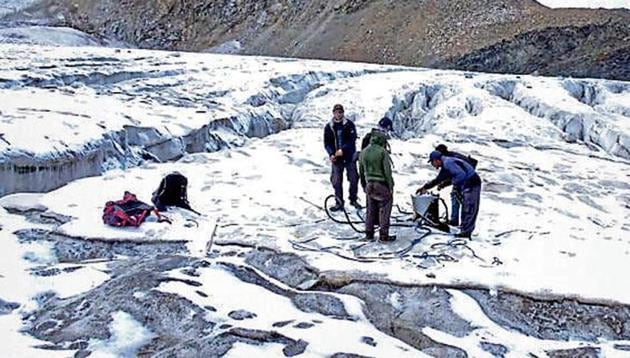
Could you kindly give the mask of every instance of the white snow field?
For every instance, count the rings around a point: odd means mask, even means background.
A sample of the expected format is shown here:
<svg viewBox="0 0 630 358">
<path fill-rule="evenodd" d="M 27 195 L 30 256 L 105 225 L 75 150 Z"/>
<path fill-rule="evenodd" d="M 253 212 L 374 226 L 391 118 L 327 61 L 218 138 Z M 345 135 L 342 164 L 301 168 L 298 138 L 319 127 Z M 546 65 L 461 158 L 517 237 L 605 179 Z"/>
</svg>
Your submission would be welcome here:
<svg viewBox="0 0 630 358">
<path fill-rule="evenodd" d="M 630 9 L 630 0 L 536 0 L 540 3 L 548 7 L 553 8 L 595 8 L 593 9 L 602 8 L 613 9 L 617 8 L 621 8 Z"/>
<path fill-rule="evenodd" d="M 29 314 L 43 307 L 42 294 L 48 292 L 67 299 L 102 286 L 113 276 L 111 266 L 127 256 L 116 252 L 109 260 L 80 260 L 71 265 L 62 260 L 54 240 L 34 240 L 23 232 L 46 232 L 50 237 L 81 242 L 147 244 L 184 243 L 188 257 L 206 258 L 209 264 L 196 270 L 198 285 L 190 286 L 180 270 L 169 271 L 168 279 L 152 290 L 183 297 L 199 308 L 213 306 L 204 319 L 252 330 L 273 329 L 286 337 L 308 342 L 303 356 L 323 357 L 342 352 L 381 357 L 424 356 L 414 347 L 377 329 L 363 311 L 364 303 L 356 296 L 334 293 L 353 320 L 342 320 L 296 308 L 286 296 L 303 292 L 256 271 L 283 290 L 284 295 L 236 277 L 225 265 L 245 265 L 239 248 L 252 247 L 296 254 L 324 275 L 343 280 L 344 272 L 403 285 L 429 285 L 449 288 L 450 305 L 454 313 L 475 328 L 468 334 L 459 337 L 429 326 L 421 331 L 433 340 L 462 350 L 472 357 L 493 356 L 481 347 L 490 340 L 506 347 L 505 357 L 545 356 L 548 351 L 592 346 L 607 356 L 622 356 L 630 341 L 603 338 L 588 342 L 580 338 L 542 339 L 506 328 L 491 320 L 464 288 L 517 293 L 531 297 L 613 305 L 630 305 L 630 283 L 625 276 L 630 260 L 630 82 L 484 74 L 336 62 L 96 48 L 58 48 L 0 44 L 0 196 L 0 298 L 18 305 L 0 318 L 0 332 L 9 342 L 9 356 L 69 356 L 79 348 L 53 351 L 40 349 L 44 343 L 19 331 L 29 324 Z M 441 233 L 422 238 L 413 228 L 392 228 L 398 239 L 391 244 L 361 242 L 351 227 L 332 223 L 320 207 L 332 191 L 322 135 L 334 104 L 342 102 L 362 137 L 386 114 L 394 119 L 396 137 L 390 141 L 394 160 L 395 203 L 410 211 L 409 195 L 437 173 L 427 163 L 428 154 L 439 142 L 478 159 L 483 188 L 477 230 L 469 243 Z M 176 170 L 188 176 L 191 205 L 205 215 L 198 217 L 183 211 L 167 212 L 174 224 L 148 222 L 135 230 L 104 227 L 100 215 L 107 200 L 118 200 L 127 189 L 147 203 L 163 175 Z M 89 342 L 89 349 L 99 356 L 132 356 L 156 335 L 141 318 L 122 308 L 114 312 L 105 326 L 111 336 Z M 282 356 L 283 344 L 252 345 L 238 342 L 227 356 Z M 238 321 L 227 313 L 240 309 L 256 314 Z M 43 267 L 59 269 L 55 275 L 35 275 Z M 292 320 L 311 323 L 305 326 L 272 324 Z M 379 342 L 375 346 L 361 341 L 366 335 Z M 140 303 L 148 292 L 133 293 Z M 393 209 L 397 220 L 407 218 Z M 440 194 L 448 200 L 448 189 Z"/>
<path fill-rule="evenodd" d="M 99 41 L 95 38 L 85 33 L 71 28 L 63 27 L 37 26 L 22 26 L 20 27 L 14 27 L 0 28 L 0 43 L 37 45 L 56 46 L 99 46 L 103 44 L 103 41 Z"/>
<path fill-rule="evenodd" d="M 0 0 L 0 17 L 5 15 L 14 13 L 29 7 L 30 6 L 39 1 L 40 0 Z"/>
</svg>

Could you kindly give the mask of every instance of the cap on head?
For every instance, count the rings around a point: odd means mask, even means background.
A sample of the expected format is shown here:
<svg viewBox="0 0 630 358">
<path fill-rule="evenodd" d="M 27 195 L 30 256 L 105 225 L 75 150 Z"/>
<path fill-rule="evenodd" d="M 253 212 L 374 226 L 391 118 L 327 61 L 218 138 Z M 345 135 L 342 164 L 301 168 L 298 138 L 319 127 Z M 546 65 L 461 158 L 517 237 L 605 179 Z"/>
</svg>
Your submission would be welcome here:
<svg viewBox="0 0 630 358">
<path fill-rule="evenodd" d="M 434 160 L 441 160 L 443 154 L 436 150 L 436 151 L 431 152 L 429 158 L 428 162 L 430 163 Z"/>
<path fill-rule="evenodd" d="M 391 119 L 387 117 L 383 117 L 379 122 L 378 124 L 380 128 L 390 131 L 393 130 L 393 123 Z"/>
<path fill-rule="evenodd" d="M 339 111 L 344 112 L 344 107 L 340 104 L 335 104 L 333 107 L 333 112 Z"/>
<path fill-rule="evenodd" d="M 449 151 L 448 150 L 447 146 L 443 144 L 438 144 L 440 145 L 436 146 L 435 150 L 441 152 L 439 153 L 445 154 Z"/>
</svg>

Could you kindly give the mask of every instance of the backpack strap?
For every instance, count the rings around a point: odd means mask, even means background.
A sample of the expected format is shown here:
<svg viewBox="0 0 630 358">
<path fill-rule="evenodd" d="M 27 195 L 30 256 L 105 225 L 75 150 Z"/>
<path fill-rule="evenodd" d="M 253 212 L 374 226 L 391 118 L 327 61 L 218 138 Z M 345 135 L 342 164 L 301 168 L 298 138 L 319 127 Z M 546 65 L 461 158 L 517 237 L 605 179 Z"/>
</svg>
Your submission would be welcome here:
<svg viewBox="0 0 630 358">
<path fill-rule="evenodd" d="M 160 214 L 157 208 L 154 208 L 153 211 L 156 216 L 157 216 L 158 220 L 159 223 L 163 222 L 167 222 L 168 224 L 172 224 L 172 220 L 167 217 Z"/>
<path fill-rule="evenodd" d="M 455 163 L 456 164 L 466 173 L 468 173 L 468 171 L 463 162 L 463 161 L 458 158 L 451 157 L 453 158 Z"/>
<path fill-rule="evenodd" d="M 165 191 L 167 186 L 167 181 L 168 175 L 161 180 L 161 181 L 157 191 L 157 196 L 159 197 L 164 194 Z"/>
</svg>

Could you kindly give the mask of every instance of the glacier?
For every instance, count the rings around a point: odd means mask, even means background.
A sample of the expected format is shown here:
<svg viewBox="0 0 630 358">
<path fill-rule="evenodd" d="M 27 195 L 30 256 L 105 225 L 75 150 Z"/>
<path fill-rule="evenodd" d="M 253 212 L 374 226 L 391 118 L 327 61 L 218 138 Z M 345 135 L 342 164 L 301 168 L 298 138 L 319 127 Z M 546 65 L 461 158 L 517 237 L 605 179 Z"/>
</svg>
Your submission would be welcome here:
<svg viewBox="0 0 630 358">
<path fill-rule="evenodd" d="M 630 287 L 622 275 L 630 254 L 630 120 L 630 84 L 618 81 L 488 74 L 355 63 L 89 47 L 54 47 L 2 44 L 0 48 L 0 234 L 3 249 L 0 268 L 0 328 L 5 337 L 11 337 L 13 356 L 110 354 L 152 356 L 352 356 L 556 356 L 594 353 L 622 357 L 630 344 Z M 436 172 L 425 162 L 428 154 L 439 142 L 478 158 L 483 187 L 478 231 L 468 243 L 437 232 L 422 239 L 414 229 L 399 228 L 394 244 L 362 243 L 349 227 L 333 224 L 320 209 L 331 188 L 321 133 L 335 103 L 342 103 L 363 136 L 386 114 L 394 120 L 395 137 L 391 142 L 395 181 L 395 204 L 409 209 L 409 195 Z M 147 202 L 163 175 L 176 170 L 189 177 L 189 197 L 202 217 L 182 211 L 168 212 L 172 225 L 150 221 L 135 229 L 108 228 L 101 224 L 102 205 L 130 190 Z M 119 350 L 104 351 L 105 342 L 115 342 Z M 125 328 L 139 331 L 124 343 Z"/>
</svg>

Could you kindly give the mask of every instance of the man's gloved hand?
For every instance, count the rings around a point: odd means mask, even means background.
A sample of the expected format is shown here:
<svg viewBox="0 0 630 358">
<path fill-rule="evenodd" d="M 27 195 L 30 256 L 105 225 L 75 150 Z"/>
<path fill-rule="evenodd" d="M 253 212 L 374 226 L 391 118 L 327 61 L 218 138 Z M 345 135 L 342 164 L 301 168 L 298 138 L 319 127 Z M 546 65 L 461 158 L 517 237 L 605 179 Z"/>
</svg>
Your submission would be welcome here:
<svg viewBox="0 0 630 358">
<path fill-rule="evenodd" d="M 443 189 L 447 186 L 445 182 L 443 182 L 437 185 L 437 189 L 438 191 Z"/>
<path fill-rule="evenodd" d="M 426 190 L 424 186 L 420 187 L 418 190 L 417 188 L 416 195 L 427 193 L 426 192 Z"/>
</svg>

